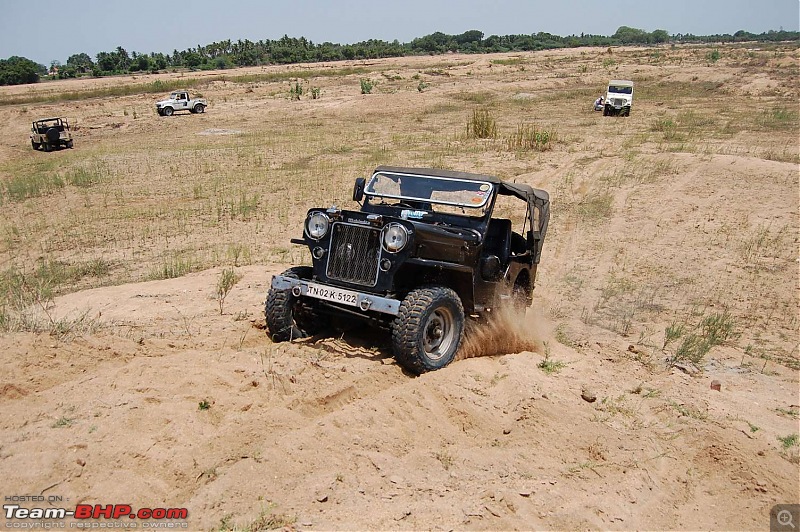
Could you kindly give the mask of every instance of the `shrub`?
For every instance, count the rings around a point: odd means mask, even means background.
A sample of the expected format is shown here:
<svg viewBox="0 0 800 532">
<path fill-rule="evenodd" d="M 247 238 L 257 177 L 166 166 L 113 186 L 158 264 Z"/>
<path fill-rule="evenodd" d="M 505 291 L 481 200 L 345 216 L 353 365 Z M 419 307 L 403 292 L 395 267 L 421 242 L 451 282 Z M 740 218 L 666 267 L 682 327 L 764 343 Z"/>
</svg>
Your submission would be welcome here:
<svg viewBox="0 0 800 532">
<path fill-rule="evenodd" d="M 715 49 L 707 53 L 706 58 L 710 63 L 714 63 L 718 61 L 720 59 L 721 55 L 719 51 L 720 50 Z"/>
<path fill-rule="evenodd" d="M 216 296 L 219 306 L 220 314 L 223 315 L 224 302 L 227 296 L 234 286 L 240 279 L 240 276 L 231 268 L 227 268 L 222 271 L 216 287 Z"/>
<path fill-rule="evenodd" d="M 293 100 L 299 100 L 303 93 L 303 89 L 300 83 L 296 82 L 294 86 L 290 86 L 290 98 Z"/>
<path fill-rule="evenodd" d="M 361 87 L 361 94 L 370 94 L 372 90 L 374 87 L 374 83 L 371 81 L 367 79 L 361 79 L 360 83 Z"/>
<path fill-rule="evenodd" d="M 555 131 L 537 128 L 535 125 L 528 125 L 520 124 L 516 132 L 507 139 L 508 150 L 523 150 L 546 151 L 552 149 L 552 145 L 556 138 Z"/>
<path fill-rule="evenodd" d="M 698 365 L 713 347 L 724 343 L 728 340 L 736 337 L 735 322 L 729 312 L 725 312 L 703 316 L 695 326 L 689 327 L 685 322 L 681 323 L 674 321 L 665 329 L 664 349 L 674 341 L 682 339 L 669 359 L 671 363 L 682 361 L 690 361 Z"/>
<path fill-rule="evenodd" d="M 484 139 L 489 138 L 493 139 L 497 137 L 497 128 L 495 119 L 491 115 L 488 110 L 482 109 L 483 110 L 475 109 L 473 113 L 471 120 L 467 122 L 467 137 Z"/>
</svg>

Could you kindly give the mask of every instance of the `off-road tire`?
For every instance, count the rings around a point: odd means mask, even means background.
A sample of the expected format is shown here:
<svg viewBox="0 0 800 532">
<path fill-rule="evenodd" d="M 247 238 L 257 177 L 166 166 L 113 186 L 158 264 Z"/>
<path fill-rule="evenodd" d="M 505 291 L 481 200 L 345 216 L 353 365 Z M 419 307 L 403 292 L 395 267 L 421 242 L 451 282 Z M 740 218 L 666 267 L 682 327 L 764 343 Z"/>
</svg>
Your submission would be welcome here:
<svg viewBox="0 0 800 532">
<path fill-rule="evenodd" d="M 47 139 L 49 144 L 54 145 L 59 145 L 60 134 L 57 128 L 52 127 L 46 130 L 45 135 Z"/>
<path fill-rule="evenodd" d="M 49 142 L 46 141 L 42 143 L 43 150 L 46 152 L 50 152 L 52 148 Z"/>
<path fill-rule="evenodd" d="M 70 140 L 66 142 L 66 148 L 71 149 L 73 148 L 74 144 L 73 145 L 73 140 Z"/>
<path fill-rule="evenodd" d="M 202 104 L 196 104 L 193 109 L 193 112 L 196 113 L 203 113 L 204 111 L 204 105 Z"/>
<path fill-rule="evenodd" d="M 270 288 L 265 305 L 265 316 L 270 338 L 276 342 L 288 341 L 299 338 L 305 338 L 317 333 L 325 324 L 323 318 L 315 311 L 313 302 L 300 300 L 293 295 L 290 290 L 282 290 Z M 313 268 L 306 266 L 300 266 L 288 269 L 281 275 L 292 278 L 308 280 L 312 278 Z"/>
<path fill-rule="evenodd" d="M 31 144 L 33 149 L 36 150 L 38 150 L 40 146 L 40 143 L 36 143 L 35 141 L 31 140 Z"/>
<path fill-rule="evenodd" d="M 465 317 L 461 300 L 452 289 L 440 286 L 431 286 L 413 290 L 401 302 L 399 312 L 392 324 L 392 346 L 395 359 L 403 368 L 415 374 L 440 369 L 448 365 L 454 359 L 460 345 L 463 334 Z"/>
<path fill-rule="evenodd" d="M 174 109 L 171 107 L 164 107 L 162 111 L 164 117 L 165 116 L 172 116 L 174 112 Z"/>
</svg>

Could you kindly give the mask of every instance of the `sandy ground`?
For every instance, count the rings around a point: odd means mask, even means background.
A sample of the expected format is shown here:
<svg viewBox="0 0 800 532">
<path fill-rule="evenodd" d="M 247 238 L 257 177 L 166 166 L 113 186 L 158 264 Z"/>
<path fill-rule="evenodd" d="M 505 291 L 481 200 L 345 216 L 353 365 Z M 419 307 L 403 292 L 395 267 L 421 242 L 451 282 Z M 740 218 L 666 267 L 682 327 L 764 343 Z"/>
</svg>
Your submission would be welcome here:
<svg viewBox="0 0 800 532">
<path fill-rule="evenodd" d="M 551 191 L 553 216 L 533 306 L 522 323 L 473 332 L 458 360 L 443 370 L 413 378 L 393 362 L 387 337 L 357 324 L 300 342 L 272 344 L 264 330 L 263 303 L 271 277 L 294 263 L 254 247 L 252 264 L 235 268 L 241 278 L 220 308 L 214 294 L 221 265 L 179 277 L 80 290 L 55 297 L 42 319 L 92 325 L 64 337 L 24 331 L 0 332 L 0 495 L 60 496 L 67 504 L 130 504 L 136 507 L 187 508 L 189 529 L 415 530 L 768 529 L 771 506 L 799 502 L 798 449 L 778 439 L 798 432 L 798 206 L 797 125 L 749 143 L 749 132 L 693 137 L 703 150 L 674 149 L 654 138 L 654 120 L 681 112 L 681 100 L 643 95 L 630 119 L 604 118 L 587 110 L 608 72 L 592 71 L 578 82 L 546 71 L 573 72 L 576 62 L 594 60 L 598 50 L 526 54 L 527 68 L 489 61 L 518 56 L 452 57 L 447 80 L 421 94 L 427 104 L 444 105 L 465 91 L 489 91 L 524 99 L 554 88 L 585 91 L 587 108 L 553 120 L 570 120 L 575 132 L 561 131 L 566 143 L 532 161 L 491 153 L 444 166 L 489 171 L 495 163 L 504 174 Z M 255 129 L 242 85 L 219 82 L 203 91 L 213 103 L 187 132 L 157 117 L 103 116 L 104 99 L 66 104 L 84 126 L 75 147 L 111 144 L 108 124 L 137 140 L 167 127 L 174 143 L 222 142 L 223 134 Z M 633 50 L 618 77 L 665 77 L 726 85 L 726 96 L 748 94 L 795 105 L 797 51 L 773 68 L 794 68 L 794 79 L 775 78 L 768 67 L 648 65 L 650 51 Z M 322 79 L 326 93 L 314 108 L 296 112 L 285 99 L 267 99 L 276 124 L 292 116 L 302 124 L 414 110 L 417 90 L 378 93 L 369 103 L 351 89 L 359 77 Z M 739 338 L 714 348 L 698 366 L 665 364 L 664 331 L 671 321 L 701 307 L 708 313 L 725 308 L 736 319 Z M 0 106 L 4 131 L 18 140 L 0 147 L 1 177 L 11 178 L 17 161 L 32 155 L 24 137 L 31 110 Z M 311 201 L 293 195 L 288 221 L 269 219 L 254 238 L 287 246 Z M 121 261 L 144 256 L 146 263 L 129 266 L 129 276 L 158 264 L 147 250 L 166 246 L 159 237 L 133 245 L 110 239 L 97 248 Z M 414 72 L 436 71 L 444 58 L 413 58 L 370 63 L 409 80 Z M 635 166 L 622 150 L 603 156 L 590 147 L 616 130 L 630 142 L 643 135 Z M 247 238 L 254 224 L 234 221 L 223 231 L 197 230 L 199 240 Z M 119 80 L 92 80 L 4 90 L 4 95 L 115 83 Z M 77 208 L 86 198 L 68 190 L 58 197 L 37 199 L 39 208 Z M 611 194 L 611 209 L 600 221 L 585 214 L 590 199 L 601 191 Z M 42 252 L 10 238 L 3 249 L 5 264 Z M 5 206 L 5 226 L 31 215 L 31 202 Z M 52 247 L 65 258 L 93 253 L 66 245 Z M 177 170 L 148 173 L 146 179 L 169 181 Z M 151 95 L 126 99 L 132 105 L 150 105 Z M 57 104 L 43 104 L 35 112 L 58 114 Z M 539 366 L 557 361 L 561 369 L 549 374 Z M 390 142 L 390 132 L 376 132 L 377 143 Z M 338 182 L 347 196 L 352 175 Z M 435 127 L 423 117 L 416 122 L 424 130 Z M 280 168 L 280 153 L 266 165 Z M 771 144 L 784 151 L 766 156 Z"/>
</svg>

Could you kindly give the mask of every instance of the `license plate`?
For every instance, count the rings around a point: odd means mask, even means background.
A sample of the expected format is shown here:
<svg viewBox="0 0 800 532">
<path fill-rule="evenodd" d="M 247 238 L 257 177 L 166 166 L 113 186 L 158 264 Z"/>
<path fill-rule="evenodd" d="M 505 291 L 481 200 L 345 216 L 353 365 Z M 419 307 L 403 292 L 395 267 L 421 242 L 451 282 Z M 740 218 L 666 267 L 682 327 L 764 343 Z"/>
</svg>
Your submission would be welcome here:
<svg viewBox="0 0 800 532">
<path fill-rule="evenodd" d="M 307 295 L 315 298 L 353 306 L 357 306 L 357 293 L 352 291 L 311 283 L 307 283 Z"/>
</svg>

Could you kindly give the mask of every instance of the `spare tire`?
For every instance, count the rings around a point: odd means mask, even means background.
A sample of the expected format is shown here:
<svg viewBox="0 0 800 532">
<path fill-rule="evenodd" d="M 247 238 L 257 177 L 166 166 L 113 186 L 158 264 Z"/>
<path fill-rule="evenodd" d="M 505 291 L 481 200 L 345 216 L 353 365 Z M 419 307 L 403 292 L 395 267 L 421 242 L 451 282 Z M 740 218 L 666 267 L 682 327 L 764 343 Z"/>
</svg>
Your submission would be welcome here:
<svg viewBox="0 0 800 532">
<path fill-rule="evenodd" d="M 50 127 L 52 128 L 48 128 L 45 134 L 50 144 L 58 144 L 60 136 L 58 129 L 54 127 Z"/>
</svg>

